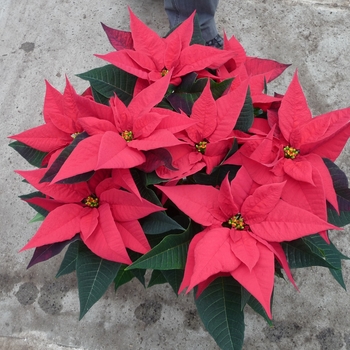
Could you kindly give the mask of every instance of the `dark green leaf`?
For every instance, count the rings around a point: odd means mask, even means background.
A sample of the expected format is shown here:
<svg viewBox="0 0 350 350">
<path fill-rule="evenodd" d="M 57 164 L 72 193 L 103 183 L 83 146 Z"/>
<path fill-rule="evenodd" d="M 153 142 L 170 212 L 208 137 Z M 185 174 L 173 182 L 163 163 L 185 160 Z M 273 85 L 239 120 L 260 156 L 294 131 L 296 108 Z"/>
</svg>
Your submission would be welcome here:
<svg viewBox="0 0 350 350">
<path fill-rule="evenodd" d="M 181 283 L 183 279 L 184 274 L 184 270 L 182 269 L 176 269 L 172 270 L 163 270 L 162 273 L 168 283 L 169 283 L 173 290 L 176 295 L 178 295 L 178 293 Z"/>
<path fill-rule="evenodd" d="M 91 88 L 94 100 L 99 103 L 102 104 L 109 106 L 109 98 L 106 97 L 101 94 L 95 89 L 91 86 Z"/>
<path fill-rule="evenodd" d="M 180 234 L 172 234 L 168 235 L 157 245 L 130 265 L 127 269 L 132 269 L 136 268 L 147 269 L 168 270 L 177 269 L 184 269 L 187 256 L 188 246 L 194 234 L 193 225 L 190 225 L 184 233 Z"/>
<path fill-rule="evenodd" d="M 343 279 L 341 268 L 342 268 L 341 264 L 341 260 L 344 259 L 349 260 L 350 258 L 344 255 L 334 246 L 332 242 L 329 244 L 325 242 L 321 236 L 317 235 L 311 235 L 313 236 L 304 237 L 303 240 L 313 252 L 315 254 L 325 259 L 331 266 L 329 269 L 331 273 L 338 283 L 345 289 L 346 289 L 345 283 Z"/>
<path fill-rule="evenodd" d="M 193 176 L 194 181 L 199 184 L 210 185 L 214 186 L 219 186 L 227 174 L 229 174 L 229 181 L 231 181 L 236 175 L 240 167 L 235 165 L 221 165 L 215 168 L 214 168 L 213 172 L 209 175 L 203 172 L 198 172 L 195 174 Z"/>
<path fill-rule="evenodd" d="M 253 123 L 254 117 L 254 109 L 251 96 L 250 90 L 249 86 L 248 89 L 244 105 L 239 116 L 234 129 L 246 132 L 249 130 Z"/>
<path fill-rule="evenodd" d="M 200 26 L 199 20 L 198 19 L 198 15 L 196 14 L 194 18 L 194 27 L 193 34 L 191 40 L 190 45 L 196 44 L 205 45 L 205 41 L 202 36 L 202 32 Z"/>
<path fill-rule="evenodd" d="M 348 180 L 346 174 L 334 163 L 328 159 L 323 159 L 329 171 L 332 178 L 334 189 L 337 195 L 337 199 L 340 213 L 338 214 L 334 208 L 328 203 L 327 204 L 328 222 L 341 227 L 350 224 L 350 190 L 348 187 Z"/>
<path fill-rule="evenodd" d="M 115 278 L 120 268 L 121 264 L 103 259 L 94 254 L 81 243 L 79 248 L 78 257 L 76 263 L 76 267 L 78 283 L 80 306 L 80 320 L 84 316 L 93 305 L 101 298 Z"/>
<path fill-rule="evenodd" d="M 188 115 L 191 115 L 192 109 L 194 103 L 199 97 L 202 93 L 207 83 L 207 78 L 197 79 L 189 88 L 189 83 L 190 79 L 186 80 L 185 82 L 187 90 L 184 91 L 184 86 L 180 84 L 180 86 L 171 94 L 167 96 L 167 100 L 171 103 L 172 107 L 178 112 L 182 111 Z M 210 80 L 210 86 L 214 99 L 219 98 L 228 88 L 232 82 L 232 79 L 228 79 L 218 83 L 213 80 Z M 189 77 L 192 78 L 192 76 Z"/>
<path fill-rule="evenodd" d="M 115 288 L 115 292 L 121 286 L 125 284 L 131 280 L 135 277 L 134 274 L 130 271 L 125 271 L 125 268 L 128 266 L 123 264 L 120 268 L 114 280 Z"/>
<path fill-rule="evenodd" d="M 250 297 L 247 302 L 248 305 L 257 313 L 265 319 L 265 321 L 270 325 L 268 326 L 273 326 L 272 320 L 269 318 L 265 310 L 260 303 L 254 296 L 250 295 Z M 271 306 L 272 304 L 272 298 L 271 300 Z"/>
<path fill-rule="evenodd" d="M 46 152 L 42 152 L 24 144 L 24 143 L 18 141 L 14 141 L 9 144 L 9 146 L 13 148 L 16 151 L 25 159 L 32 165 L 39 168 L 41 165 L 43 160 L 47 154 Z"/>
<path fill-rule="evenodd" d="M 29 199 L 37 197 L 43 198 L 47 197 L 45 195 L 38 191 L 32 193 L 24 195 L 21 195 L 18 197 L 25 201 Z M 27 202 L 29 206 L 33 208 L 35 210 L 40 214 L 45 217 L 47 216 L 49 212 L 39 206 L 29 202 Z"/>
<path fill-rule="evenodd" d="M 235 280 L 230 277 L 222 277 L 217 279 L 208 286 L 195 301 L 199 315 L 206 328 L 221 349 L 230 350 L 238 350 L 242 349 L 244 338 L 244 332 L 245 328 L 244 319 L 244 314 L 241 308 L 241 287 Z"/>
<path fill-rule="evenodd" d="M 144 218 L 139 220 L 143 229 L 146 234 L 160 234 L 171 231 L 176 231 L 181 232 L 186 230 L 174 220 L 162 212 L 157 212 L 151 214 Z"/>
<path fill-rule="evenodd" d="M 151 276 L 150 280 L 147 287 L 148 288 L 153 287 L 151 286 L 167 283 L 167 279 L 164 276 L 162 272 L 163 271 L 157 270 L 153 270 Z"/>
<path fill-rule="evenodd" d="M 343 289 L 346 290 L 346 286 L 343 278 L 342 271 L 342 270 L 330 268 L 329 270 L 332 275 L 336 281 L 340 284 Z"/>
<path fill-rule="evenodd" d="M 110 98 L 116 94 L 119 98 L 125 105 L 129 104 L 133 96 L 133 93 L 137 77 L 120 69 L 113 65 L 106 65 L 106 66 L 98 68 L 93 69 L 87 72 L 76 75 L 79 77 L 90 82 L 92 88 L 99 94 L 106 98 Z"/>
<path fill-rule="evenodd" d="M 323 238 L 319 235 L 313 235 L 302 238 L 304 242 L 305 242 L 312 252 L 325 260 L 335 269 L 341 269 L 341 259 L 349 260 L 350 258 L 344 255 L 336 248 L 332 242 L 329 243 L 325 242 Z"/>
<path fill-rule="evenodd" d="M 146 186 L 146 174 L 143 172 L 136 169 L 130 169 L 130 171 L 141 196 L 154 204 L 161 206 L 161 203 L 155 192 Z"/>
<path fill-rule="evenodd" d="M 314 266 L 322 266 L 330 268 L 332 265 L 318 255 L 312 252 L 312 251 L 308 246 L 302 239 L 299 239 L 294 241 L 281 243 L 281 245 L 284 250 L 290 268 L 298 268 Z"/>
<path fill-rule="evenodd" d="M 57 278 L 63 275 L 69 274 L 75 271 L 76 269 L 76 264 L 80 242 L 77 240 L 69 245 L 63 260 L 58 271 L 56 275 L 56 279 Z"/>
<path fill-rule="evenodd" d="M 153 172 L 145 174 L 146 178 L 145 183 L 146 186 L 157 184 L 159 184 L 163 182 L 167 182 L 168 181 L 167 179 L 163 179 L 159 177 L 158 176 L 154 170 Z"/>
</svg>

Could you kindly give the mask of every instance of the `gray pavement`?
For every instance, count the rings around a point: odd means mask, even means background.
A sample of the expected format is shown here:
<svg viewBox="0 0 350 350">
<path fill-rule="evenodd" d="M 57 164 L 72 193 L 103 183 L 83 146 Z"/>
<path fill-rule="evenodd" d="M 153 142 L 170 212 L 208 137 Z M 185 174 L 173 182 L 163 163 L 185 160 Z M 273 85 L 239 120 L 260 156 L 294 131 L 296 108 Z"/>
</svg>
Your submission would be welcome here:
<svg viewBox="0 0 350 350">
<path fill-rule="evenodd" d="M 106 64 L 95 57 L 93 53 L 105 53 L 112 50 L 100 25 L 101 21 L 112 27 L 128 30 L 127 4 L 148 25 L 162 35 L 167 31 L 167 20 L 160 0 L 109 0 L 99 1 L 83 0 L 0 0 L 0 92 L 1 168 L 0 197 L 1 218 L 0 273 L 0 349 L 8 350 L 84 349 L 88 350 L 169 349 L 217 349 L 215 343 L 204 329 L 196 313 L 191 295 L 176 297 L 169 287 L 154 287 L 146 290 L 136 281 L 120 288 L 116 295 L 112 287 L 79 323 L 78 297 L 75 275 L 54 279 L 62 256 L 25 270 L 33 251 L 18 254 L 19 250 L 36 231 L 38 224 L 27 224 L 35 213 L 18 199 L 18 195 L 30 192 L 31 188 L 13 173 L 13 169 L 29 169 L 24 160 L 7 146 L 9 141 L 6 137 L 42 123 L 42 106 L 45 89 L 44 78 L 62 92 L 66 74 L 78 91 L 82 92 L 87 85 L 73 75 Z M 315 115 L 350 105 L 350 0 L 303 0 L 297 1 L 281 0 L 221 1 L 217 15 L 218 27 L 230 36 L 234 34 L 241 42 L 249 55 L 263 57 L 294 64 L 269 89 L 284 93 L 296 67 L 310 105 Z M 325 268 L 310 268 L 294 273 L 300 292 L 296 292 L 290 284 L 277 281 L 273 312 L 275 325 L 272 329 L 251 312 L 247 312 L 245 350 L 303 349 L 310 350 L 350 350 L 350 294 L 337 285 Z M 350 256 L 349 226 L 345 231 L 331 234 L 332 240 L 343 253 Z M 350 176 L 350 146 L 338 159 L 338 164 Z M 345 283 L 350 287 L 350 262 L 344 262 Z"/>
</svg>

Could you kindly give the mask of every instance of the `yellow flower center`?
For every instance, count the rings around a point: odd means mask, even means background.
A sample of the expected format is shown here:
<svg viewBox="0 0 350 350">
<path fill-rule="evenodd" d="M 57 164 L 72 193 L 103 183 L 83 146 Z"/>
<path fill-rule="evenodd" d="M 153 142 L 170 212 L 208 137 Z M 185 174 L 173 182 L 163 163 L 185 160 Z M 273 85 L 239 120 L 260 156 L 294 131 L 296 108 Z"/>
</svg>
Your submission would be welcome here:
<svg viewBox="0 0 350 350">
<path fill-rule="evenodd" d="M 236 229 L 239 230 L 244 230 L 245 228 L 245 223 L 240 213 L 238 213 L 238 214 L 234 216 L 228 220 L 228 224 L 232 226 L 231 227 Z"/>
<path fill-rule="evenodd" d="M 71 135 L 71 136 L 74 140 L 80 133 L 80 132 L 76 132 L 72 134 Z"/>
<path fill-rule="evenodd" d="M 82 202 L 87 206 L 91 208 L 97 208 L 99 205 L 99 200 L 97 196 L 93 194 L 91 194 L 91 195 L 85 198 Z"/>
<path fill-rule="evenodd" d="M 298 150 L 294 148 L 289 146 L 286 146 L 283 148 L 284 152 L 284 157 L 288 159 L 295 159 L 298 154 L 299 154 L 299 150 Z"/>
<path fill-rule="evenodd" d="M 165 66 L 161 71 L 161 76 L 163 77 L 168 74 L 169 70 L 168 72 L 168 68 L 167 70 Z"/>
<path fill-rule="evenodd" d="M 205 141 L 201 141 L 195 145 L 196 148 L 198 152 L 199 152 L 203 154 L 205 153 L 207 142 Z"/>
<path fill-rule="evenodd" d="M 128 142 L 132 141 L 133 139 L 133 132 L 131 131 L 126 131 L 128 130 L 124 131 L 121 134 L 121 135 L 124 139 L 125 140 Z"/>
</svg>

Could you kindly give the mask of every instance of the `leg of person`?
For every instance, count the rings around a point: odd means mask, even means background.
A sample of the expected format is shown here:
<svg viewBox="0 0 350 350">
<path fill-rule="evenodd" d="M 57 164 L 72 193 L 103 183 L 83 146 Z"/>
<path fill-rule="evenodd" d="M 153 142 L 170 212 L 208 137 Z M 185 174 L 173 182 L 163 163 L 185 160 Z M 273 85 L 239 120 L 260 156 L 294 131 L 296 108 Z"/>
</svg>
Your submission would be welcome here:
<svg viewBox="0 0 350 350">
<path fill-rule="evenodd" d="M 222 39 L 218 33 L 215 21 L 215 14 L 219 0 L 164 0 L 164 8 L 169 20 L 171 29 L 187 18 L 196 10 L 203 37 L 207 45 L 211 46 L 222 47 L 223 42 Z"/>
</svg>

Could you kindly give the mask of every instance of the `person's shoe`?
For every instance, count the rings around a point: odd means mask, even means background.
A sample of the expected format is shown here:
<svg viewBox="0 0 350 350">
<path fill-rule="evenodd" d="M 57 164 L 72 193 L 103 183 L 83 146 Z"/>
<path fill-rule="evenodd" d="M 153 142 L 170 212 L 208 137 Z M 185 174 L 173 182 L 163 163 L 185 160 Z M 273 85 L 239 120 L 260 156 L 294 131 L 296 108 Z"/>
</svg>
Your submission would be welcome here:
<svg viewBox="0 0 350 350">
<path fill-rule="evenodd" d="M 205 45 L 208 46 L 214 47 L 220 49 L 224 48 L 223 47 L 223 38 L 218 34 L 217 36 L 212 39 L 208 41 L 207 41 Z"/>
</svg>

